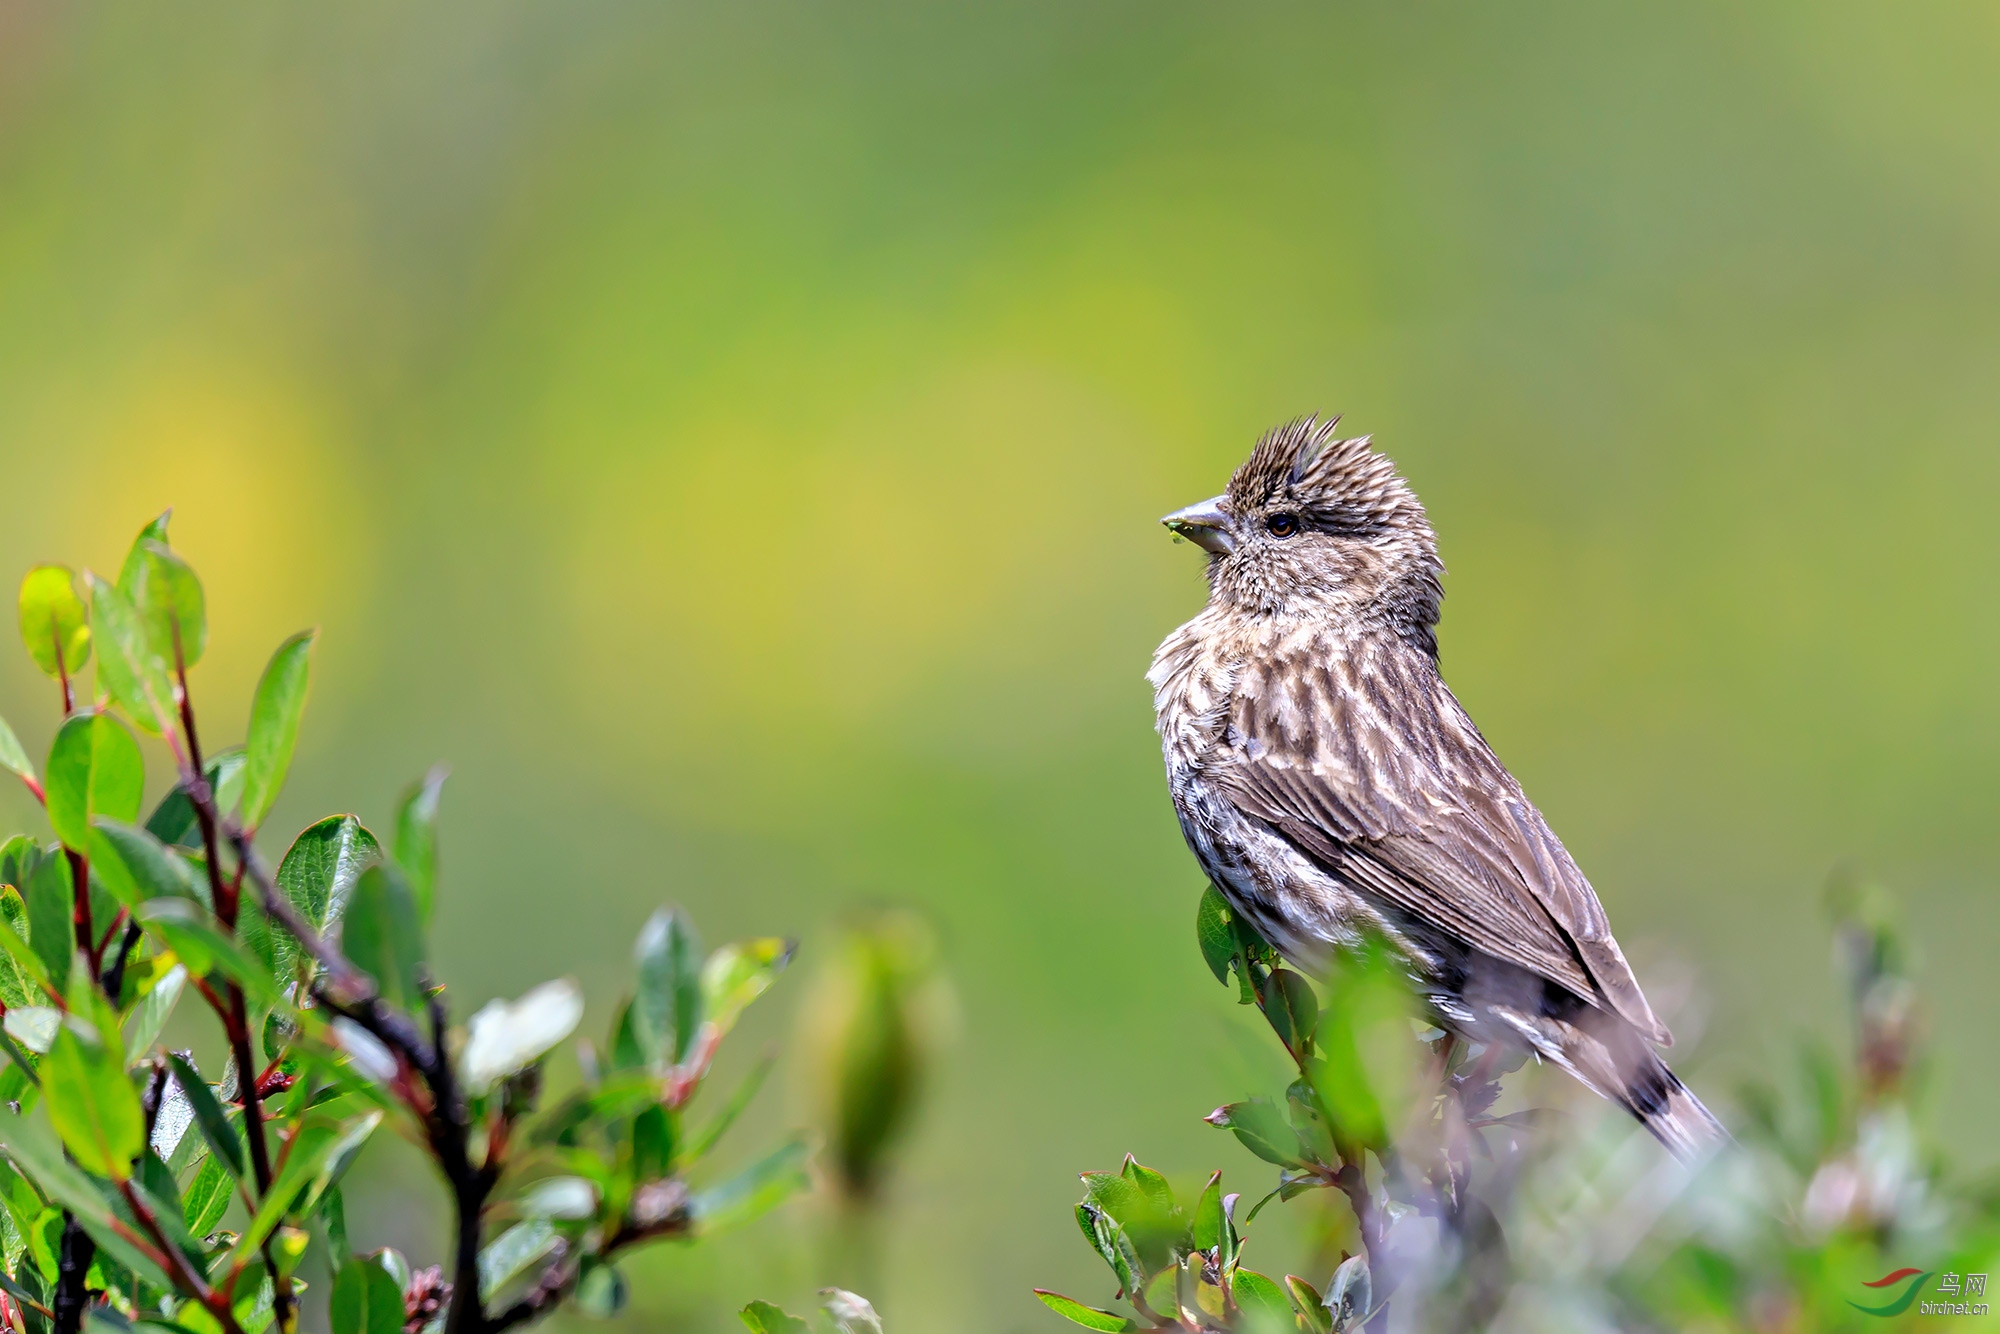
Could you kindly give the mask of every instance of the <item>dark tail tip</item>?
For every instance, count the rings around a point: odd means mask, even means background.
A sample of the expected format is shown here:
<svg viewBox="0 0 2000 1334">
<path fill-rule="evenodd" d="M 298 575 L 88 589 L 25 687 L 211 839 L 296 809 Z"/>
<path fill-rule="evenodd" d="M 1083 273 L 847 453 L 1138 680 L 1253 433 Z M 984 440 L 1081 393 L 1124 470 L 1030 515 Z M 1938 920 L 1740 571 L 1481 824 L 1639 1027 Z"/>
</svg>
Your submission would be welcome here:
<svg viewBox="0 0 2000 1334">
<path fill-rule="evenodd" d="M 1625 1103 L 1650 1133 L 1684 1164 L 1701 1161 L 1732 1139 L 1724 1126 L 1664 1063 L 1655 1059 L 1651 1067 L 1628 1087 Z"/>
</svg>

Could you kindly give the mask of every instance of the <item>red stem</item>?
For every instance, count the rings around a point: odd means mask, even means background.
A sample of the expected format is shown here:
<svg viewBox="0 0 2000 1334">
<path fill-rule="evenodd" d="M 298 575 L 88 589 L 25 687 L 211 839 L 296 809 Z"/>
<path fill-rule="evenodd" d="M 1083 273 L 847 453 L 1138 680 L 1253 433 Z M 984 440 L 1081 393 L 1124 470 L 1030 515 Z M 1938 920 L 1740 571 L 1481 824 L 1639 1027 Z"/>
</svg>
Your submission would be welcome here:
<svg viewBox="0 0 2000 1334">
<path fill-rule="evenodd" d="M 73 920 L 76 939 L 90 959 L 93 976 L 101 972 L 101 953 L 96 947 L 89 887 L 89 874 L 88 861 L 84 853 L 74 849 L 65 849 L 71 870 L 73 886 Z"/>
<path fill-rule="evenodd" d="M 150 1236 L 159 1253 L 153 1258 L 168 1272 L 185 1295 L 199 1302 L 226 1332 L 242 1333 L 227 1298 L 218 1299 L 218 1295 L 193 1268 L 185 1256 L 165 1236 L 156 1217 L 128 1179 L 119 1183 L 120 1192 L 135 1216 Z M 154 1249 L 136 1236 L 128 1236 L 127 1240 L 148 1250 Z M 123 1232 L 122 1224 L 113 1224 Z"/>
<path fill-rule="evenodd" d="M 61 638 L 53 609 L 50 613 L 50 633 L 62 694 L 65 719 L 75 712 L 73 688 L 67 670 Z"/>
</svg>

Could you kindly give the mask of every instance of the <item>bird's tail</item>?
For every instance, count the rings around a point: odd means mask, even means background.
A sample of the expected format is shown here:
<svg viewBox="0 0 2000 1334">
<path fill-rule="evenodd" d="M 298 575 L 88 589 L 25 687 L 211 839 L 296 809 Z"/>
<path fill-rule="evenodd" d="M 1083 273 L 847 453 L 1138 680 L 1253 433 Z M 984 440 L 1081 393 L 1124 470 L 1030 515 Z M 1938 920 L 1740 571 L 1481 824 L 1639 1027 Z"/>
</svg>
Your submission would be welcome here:
<svg viewBox="0 0 2000 1334">
<path fill-rule="evenodd" d="M 1668 1067 L 1648 1041 L 1620 1017 L 1592 1011 L 1588 1022 L 1559 1024 L 1561 1035 L 1555 1051 L 1543 1051 L 1594 1091 L 1626 1108 L 1655 1137 L 1683 1163 L 1700 1160 L 1731 1139 L 1723 1125 Z"/>
</svg>

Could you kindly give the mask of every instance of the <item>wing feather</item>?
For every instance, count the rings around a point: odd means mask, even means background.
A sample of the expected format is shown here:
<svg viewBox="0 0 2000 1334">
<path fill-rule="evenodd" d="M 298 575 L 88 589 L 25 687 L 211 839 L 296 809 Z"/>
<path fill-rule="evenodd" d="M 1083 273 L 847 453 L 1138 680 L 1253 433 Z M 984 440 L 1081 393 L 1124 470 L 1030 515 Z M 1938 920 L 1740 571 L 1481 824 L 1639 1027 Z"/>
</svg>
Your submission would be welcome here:
<svg viewBox="0 0 2000 1334">
<path fill-rule="evenodd" d="M 1601 903 L 1565 848 L 1493 753 L 1426 656 L 1388 638 L 1336 651 L 1312 639 L 1279 646 L 1242 671 L 1231 699 L 1227 747 L 1212 777 L 1233 803 L 1345 877 L 1480 952 L 1516 964 L 1624 1017 L 1656 1043 L 1672 1039 L 1653 1014 L 1613 937 Z"/>
</svg>

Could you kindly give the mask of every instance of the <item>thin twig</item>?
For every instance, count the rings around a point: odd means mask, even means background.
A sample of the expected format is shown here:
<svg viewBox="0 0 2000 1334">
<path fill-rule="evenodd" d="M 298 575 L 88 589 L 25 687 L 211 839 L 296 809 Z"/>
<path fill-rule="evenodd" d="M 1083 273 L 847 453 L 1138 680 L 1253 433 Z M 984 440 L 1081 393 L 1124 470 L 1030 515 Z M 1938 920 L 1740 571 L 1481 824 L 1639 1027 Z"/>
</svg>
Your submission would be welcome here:
<svg viewBox="0 0 2000 1334">
<path fill-rule="evenodd" d="M 412 1020 L 383 1001 L 372 979 L 326 942 L 279 888 L 245 832 L 231 824 L 226 832 L 266 914 L 296 939 L 302 950 L 319 964 L 325 974 L 313 989 L 331 1009 L 360 1024 L 392 1050 L 402 1052 L 427 1078 L 438 1057 Z"/>
<path fill-rule="evenodd" d="M 158 1257 L 184 1295 L 200 1303 L 212 1318 L 221 1324 L 226 1334 L 243 1334 L 228 1301 L 218 1299 L 218 1295 L 193 1268 L 183 1253 L 166 1238 L 157 1218 L 127 1178 L 118 1184 L 121 1194 L 137 1219 L 147 1232 L 160 1253 Z"/>
<path fill-rule="evenodd" d="M 187 748 L 184 782 L 202 833 L 213 909 L 228 934 L 236 935 L 241 871 L 230 883 L 223 880 L 220 853 L 221 816 L 207 778 L 186 676 L 186 666 L 177 619 L 170 618 L 173 636 L 177 704 Z M 227 1010 L 217 1009 L 230 1041 L 237 1068 L 252 1167 L 260 1201 L 270 1191 L 272 1176 L 248 1026 L 247 1003 L 241 985 L 231 979 L 226 987 Z M 289 1281 L 279 1276 L 268 1238 L 261 1249 L 274 1289 L 274 1317 L 279 1330 L 290 1329 L 292 1300 Z"/>
</svg>

